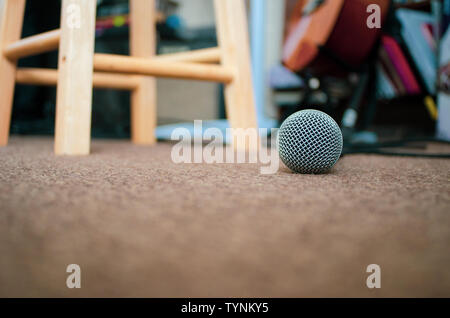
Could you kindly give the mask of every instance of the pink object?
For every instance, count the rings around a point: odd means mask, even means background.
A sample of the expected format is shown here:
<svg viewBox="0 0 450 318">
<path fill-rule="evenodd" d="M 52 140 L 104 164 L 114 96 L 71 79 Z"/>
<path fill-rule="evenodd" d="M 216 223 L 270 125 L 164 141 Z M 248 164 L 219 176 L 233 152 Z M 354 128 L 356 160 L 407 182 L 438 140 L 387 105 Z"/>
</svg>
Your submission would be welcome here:
<svg viewBox="0 0 450 318">
<path fill-rule="evenodd" d="M 405 57 L 400 47 L 393 37 L 387 36 L 382 36 L 382 44 L 391 60 L 401 79 L 406 89 L 409 94 L 420 94 L 421 90 L 419 85 Z"/>
</svg>

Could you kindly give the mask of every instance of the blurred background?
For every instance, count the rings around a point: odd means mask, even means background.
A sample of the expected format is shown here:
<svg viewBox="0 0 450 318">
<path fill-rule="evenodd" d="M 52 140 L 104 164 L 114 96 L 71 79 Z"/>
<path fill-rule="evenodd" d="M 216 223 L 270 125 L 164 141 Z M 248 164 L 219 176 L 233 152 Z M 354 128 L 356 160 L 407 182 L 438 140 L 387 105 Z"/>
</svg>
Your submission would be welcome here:
<svg viewBox="0 0 450 318">
<path fill-rule="evenodd" d="M 385 140 L 436 138 L 450 140 L 450 99 L 449 95 L 450 51 L 450 0 L 370 0 L 247 0 L 255 93 L 259 127 L 278 127 L 285 118 L 296 111 L 309 108 L 319 109 L 331 115 L 342 127 L 347 144 L 372 144 Z M 157 50 L 160 54 L 217 46 L 213 0 L 158 0 Z M 197 119 L 211 120 L 218 123 L 226 117 L 221 84 L 158 78 L 158 125 L 179 124 Z M 54 131 L 56 88 L 18 85 L 15 93 L 11 133 L 27 135 L 51 135 Z M 99 89 L 94 91 L 92 126 L 92 137 L 107 138 L 130 138 L 130 125 L 129 92 Z M 98 0 L 95 52 L 122 54 L 129 54 L 128 40 L 129 12 L 128 0 Z M 28 0 L 27 4 L 23 37 L 59 28 L 61 4 L 59 0 L 47 0 L 44 5 L 39 0 Z M 57 67 L 57 52 L 19 60 L 20 67 Z"/>
</svg>

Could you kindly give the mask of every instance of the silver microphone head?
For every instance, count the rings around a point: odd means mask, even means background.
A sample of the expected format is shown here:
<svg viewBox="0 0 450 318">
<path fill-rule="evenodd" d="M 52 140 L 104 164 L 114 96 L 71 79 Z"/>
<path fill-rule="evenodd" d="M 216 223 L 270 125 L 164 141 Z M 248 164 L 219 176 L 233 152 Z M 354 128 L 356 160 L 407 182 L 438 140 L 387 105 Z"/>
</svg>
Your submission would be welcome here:
<svg viewBox="0 0 450 318">
<path fill-rule="evenodd" d="M 330 170 L 339 159 L 342 152 L 343 144 L 343 140 L 342 133 L 337 123 L 330 116 L 323 112 L 316 110 L 304 110 L 295 113 L 290 116 L 284 121 L 279 130 L 277 138 L 278 149 L 281 160 L 286 166 L 295 172 L 302 173 L 311 173 L 315 174 L 324 173 Z"/>
</svg>

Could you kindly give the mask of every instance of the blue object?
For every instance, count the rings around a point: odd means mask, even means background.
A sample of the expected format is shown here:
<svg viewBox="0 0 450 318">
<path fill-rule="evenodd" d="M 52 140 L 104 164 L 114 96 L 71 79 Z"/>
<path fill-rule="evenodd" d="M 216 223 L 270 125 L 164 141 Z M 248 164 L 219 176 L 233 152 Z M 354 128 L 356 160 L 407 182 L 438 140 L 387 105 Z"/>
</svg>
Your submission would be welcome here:
<svg viewBox="0 0 450 318">
<path fill-rule="evenodd" d="M 267 0 L 251 0 L 250 27 L 252 68 L 254 89 L 256 107 L 257 119 L 259 128 L 268 128 L 268 129 L 277 127 L 277 121 L 266 116 L 265 109 L 265 92 L 267 80 L 264 70 L 265 68 L 265 42 L 266 14 Z"/>
<path fill-rule="evenodd" d="M 303 79 L 293 72 L 282 65 L 279 64 L 272 67 L 270 71 L 270 85 L 273 89 L 278 90 L 300 89 L 305 87 L 305 83 Z"/>
</svg>

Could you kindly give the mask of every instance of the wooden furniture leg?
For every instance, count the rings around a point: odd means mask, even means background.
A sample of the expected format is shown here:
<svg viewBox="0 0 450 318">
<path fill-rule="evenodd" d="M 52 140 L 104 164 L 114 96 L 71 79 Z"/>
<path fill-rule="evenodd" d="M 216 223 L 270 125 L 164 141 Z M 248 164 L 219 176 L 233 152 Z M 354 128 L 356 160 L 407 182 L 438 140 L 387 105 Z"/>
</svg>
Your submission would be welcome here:
<svg viewBox="0 0 450 318">
<path fill-rule="evenodd" d="M 8 142 L 12 109 L 14 90 L 15 86 L 16 60 L 10 60 L 5 56 L 4 51 L 5 47 L 9 44 L 19 40 L 21 36 L 25 6 L 25 0 L 0 0 L 0 146 L 5 146 Z"/>
<path fill-rule="evenodd" d="M 132 141 L 137 144 L 149 145 L 156 143 L 155 131 L 157 123 L 156 92 L 156 79 L 153 77 L 143 76 L 140 81 L 140 85 L 131 94 L 131 129 Z M 149 58 L 153 58 L 156 52 L 155 5 L 155 0 L 130 0 L 130 15 L 131 19 L 130 32 L 130 55 L 136 57 Z"/>
<path fill-rule="evenodd" d="M 87 155 L 90 151 L 90 143 L 92 100 L 93 74 L 93 60 L 95 35 L 96 1 L 88 0 L 63 0 L 61 18 L 61 37 L 59 49 L 57 96 L 56 111 L 55 144 L 55 155 Z"/>
<path fill-rule="evenodd" d="M 246 17 L 245 1 L 241 0 L 215 0 L 216 26 L 219 45 L 221 49 L 221 57 L 222 65 L 226 68 L 232 68 L 235 73 L 234 80 L 225 86 L 225 100 L 227 117 L 232 128 L 257 129 L 257 125 L 254 96 L 253 92 L 251 68 L 247 18 Z M 242 148 L 238 144 L 237 148 Z"/>
</svg>

